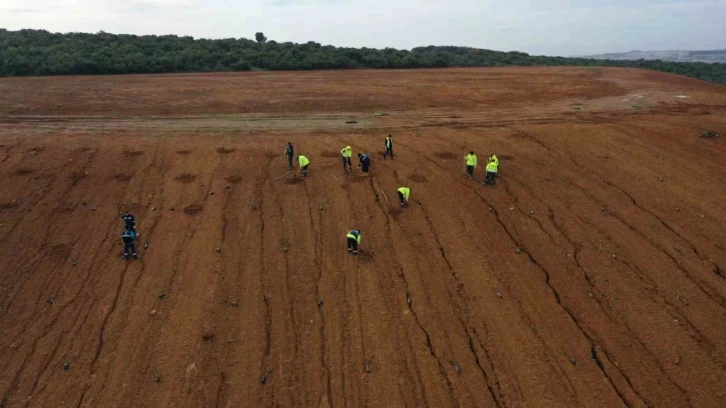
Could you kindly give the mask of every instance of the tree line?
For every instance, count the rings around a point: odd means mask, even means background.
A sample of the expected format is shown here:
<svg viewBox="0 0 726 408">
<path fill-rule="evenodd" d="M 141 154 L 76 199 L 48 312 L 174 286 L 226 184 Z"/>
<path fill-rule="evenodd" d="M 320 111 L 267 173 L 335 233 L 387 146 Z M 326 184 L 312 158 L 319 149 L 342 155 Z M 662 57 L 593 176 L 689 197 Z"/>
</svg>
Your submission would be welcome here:
<svg viewBox="0 0 726 408">
<path fill-rule="evenodd" d="M 313 42 L 299 43 L 268 41 L 262 32 L 256 33 L 255 39 L 235 38 L 213 40 L 171 35 L 120 35 L 105 33 L 53 33 L 43 30 L 29 30 L 10 31 L 0 28 L 0 76 L 80 75 L 111 74 L 203 72 L 263 70 L 308 70 L 373 68 L 378 69 L 465 67 L 542 66 L 593 66 L 642 68 L 679 74 L 726 85 L 726 64 L 665 62 L 660 60 L 640 60 L 634 61 L 538 56 L 534 56 L 520 52 L 505 52 L 466 47 L 438 46 L 419 47 L 411 50 L 334 47 Z"/>
</svg>

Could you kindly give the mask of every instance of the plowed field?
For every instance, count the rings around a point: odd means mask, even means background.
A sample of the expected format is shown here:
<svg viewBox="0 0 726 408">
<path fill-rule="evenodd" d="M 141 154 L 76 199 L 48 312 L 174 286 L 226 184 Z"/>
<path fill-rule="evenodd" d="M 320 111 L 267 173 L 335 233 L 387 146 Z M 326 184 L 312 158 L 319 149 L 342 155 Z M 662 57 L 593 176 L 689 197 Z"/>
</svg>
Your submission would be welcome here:
<svg viewBox="0 0 726 408">
<path fill-rule="evenodd" d="M 726 87 L 670 75 L 636 70 L 569 68 L 512 68 L 402 71 L 358 71 L 0 79 L 0 406 L 15 407 L 525 407 L 724 407 L 726 393 Z M 120 210 L 129 209 L 138 220 L 140 260 L 122 261 Z M 372 176 L 344 175 L 338 152 L 345 146 L 373 155 Z M 283 151 L 288 140 L 312 161 L 306 181 L 288 174 Z M 498 183 L 493 189 L 480 184 L 488 154 L 496 153 L 501 161 Z M 363 252 L 356 257 L 345 252 L 346 232 L 361 228 Z M 473 149 L 479 156 L 475 181 L 466 178 L 463 156 Z M 394 200 L 398 186 L 411 187 L 410 207 L 402 211 Z M 395 160 L 383 160 L 383 141 L 393 133 Z M 722 134 L 716 139 L 701 138 L 705 130 Z"/>
</svg>

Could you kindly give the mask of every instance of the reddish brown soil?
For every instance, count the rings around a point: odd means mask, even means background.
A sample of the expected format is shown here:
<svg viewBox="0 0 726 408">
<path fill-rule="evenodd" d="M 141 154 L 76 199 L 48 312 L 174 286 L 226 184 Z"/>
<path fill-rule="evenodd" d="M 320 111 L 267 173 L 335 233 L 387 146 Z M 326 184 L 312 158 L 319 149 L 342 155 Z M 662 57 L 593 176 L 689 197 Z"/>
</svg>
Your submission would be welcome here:
<svg viewBox="0 0 726 408">
<path fill-rule="evenodd" d="M 726 390 L 726 88 L 666 74 L 614 69 L 539 68 L 44 78 L 0 79 L 0 406 L 127 407 L 397 406 L 536 407 L 723 407 Z M 482 164 L 492 151 L 502 159 L 499 183 L 493 190 L 465 178 L 463 156 L 473 149 Z M 120 210 L 128 209 L 138 217 L 140 261 L 120 261 Z M 337 153 L 344 145 L 373 154 L 372 177 L 344 176 Z M 288 175 L 283 151 L 288 140 L 312 160 L 307 181 Z M 345 234 L 351 228 L 362 229 L 363 253 L 357 258 L 345 252 Z M 402 212 L 394 201 L 400 185 L 412 188 L 411 206 Z M 382 161 L 383 137 L 394 134 L 396 161 Z M 711 141 L 698 136 L 707 129 L 723 135 Z"/>
</svg>

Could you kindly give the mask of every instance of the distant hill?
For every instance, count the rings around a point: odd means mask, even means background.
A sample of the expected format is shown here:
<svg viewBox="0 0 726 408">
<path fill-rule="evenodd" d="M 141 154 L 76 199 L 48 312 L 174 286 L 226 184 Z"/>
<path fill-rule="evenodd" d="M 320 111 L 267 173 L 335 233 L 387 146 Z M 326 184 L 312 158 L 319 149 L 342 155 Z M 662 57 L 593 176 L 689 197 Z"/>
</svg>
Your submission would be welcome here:
<svg viewBox="0 0 726 408">
<path fill-rule="evenodd" d="M 641 50 L 635 50 L 627 52 L 615 53 L 609 53 L 587 56 L 583 56 L 583 58 L 591 58 L 601 60 L 605 59 L 616 60 L 659 60 L 673 62 L 692 62 L 715 63 L 726 63 L 726 49 L 721 50 L 699 50 L 695 51 L 681 50 L 639 51 Z"/>
<path fill-rule="evenodd" d="M 506 52 L 467 47 L 447 46 L 416 47 L 411 50 L 336 47 L 313 42 L 299 43 L 268 41 L 263 33 L 256 33 L 256 40 L 241 38 L 213 39 L 196 39 L 188 36 L 180 37 L 173 35 L 155 36 L 119 35 L 101 32 L 95 34 L 81 33 L 51 33 L 47 31 L 26 29 L 15 31 L 0 29 L 0 76 L 79 75 L 241 71 L 252 70 L 309 70 L 370 68 L 375 69 L 396 69 L 464 67 L 539 66 L 604 66 L 642 68 L 679 74 L 726 85 L 726 64 L 693 63 L 637 60 L 596 59 L 536 56 L 514 51 Z"/>
</svg>

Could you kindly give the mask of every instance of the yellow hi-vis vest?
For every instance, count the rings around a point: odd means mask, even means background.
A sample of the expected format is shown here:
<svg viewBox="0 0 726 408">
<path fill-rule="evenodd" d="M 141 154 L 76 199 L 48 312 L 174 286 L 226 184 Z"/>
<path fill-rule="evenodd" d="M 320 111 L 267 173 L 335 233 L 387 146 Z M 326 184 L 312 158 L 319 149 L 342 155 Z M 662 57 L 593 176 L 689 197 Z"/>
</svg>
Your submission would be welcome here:
<svg viewBox="0 0 726 408">
<path fill-rule="evenodd" d="M 341 150 L 341 153 L 343 157 L 345 157 L 350 158 L 352 155 L 352 151 L 350 146 L 346 146 L 345 148 Z"/>
<path fill-rule="evenodd" d="M 489 157 L 488 162 L 492 162 L 496 163 L 497 167 L 499 165 L 499 161 L 496 155 L 493 155 Z"/>
<path fill-rule="evenodd" d="M 410 193 L 410 189 L 406 187 L 402 187 L 397 190 L 403 194 L 405 201 L 408 201 L 409 199 Z"/>
<path fill-rule="evenodd" d="M 358 230 L 358 235 L 354 234 L 354 230 L 352 230 L 347 234 L 347 238 L 351 238 L 356 240 L 359 245 L 361 242 L 361 234 Z"/>
<path fill-rule="evenodd" d="M 487 164 L 486 169 L 487 172 L 497 173 L 498 171 L 498 162 L 492 161 Z"/>
<path fill-rule="evenodd" d="M 300 167 L 303 167 L 309 164 L 310 162 L 306 156 L 299 155 L 299 163 Z"/>
<path fill-rule="evenodd" d="M 469 155 L 465 156 L 467 166 L 471 166 L 476 167 L 477 165 L 477 159 L 476 155 L 471 154 L 467 154 Z"/>
</svg>

